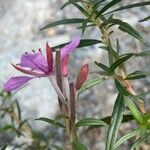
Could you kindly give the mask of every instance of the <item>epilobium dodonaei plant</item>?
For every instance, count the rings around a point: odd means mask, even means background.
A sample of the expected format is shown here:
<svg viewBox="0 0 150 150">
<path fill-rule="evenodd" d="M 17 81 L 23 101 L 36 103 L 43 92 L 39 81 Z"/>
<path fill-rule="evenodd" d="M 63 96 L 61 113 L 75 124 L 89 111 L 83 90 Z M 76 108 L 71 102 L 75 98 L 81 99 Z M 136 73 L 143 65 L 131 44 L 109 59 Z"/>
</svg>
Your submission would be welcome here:
<svg viewBox="0 0 150 150">
<path fill-rule="evenodd" d="M 135 3 L 116 8 L 117 4 L 122 0 L 68 0 L 62 7 L 62 9 L 71 5 L 77 8 L 81 13 L 83 17 L 65 19 L 50 23 L 40 29 L 43 30 L 60 25 L 77 24 L 79 25 L 78 29 L 81 29 L 83 35 L 88 27 L 93 27 L 93 29 L 98 29 L 100 35 L 99 39 L 80 39 L 82 40 L 77 39 L 69 44 L 65 43 L 52 48 L 51 50 L 47 43 L 46 50 L 46 59 L 41 52 L 29 54 L 29 53 L 24 54 L 21 59 L 21 63 L 18 65 L 13 65 L 16 69 L 31 76 L 24 76 L 14 77 L 7 81 L 4 87 L 5 91 L 11 91 L 18 88 L 33 78 L 48 77 L 50 80 L 58 95 L 58 100 L 62 117 L 64 122 L 57 121 L 43 117 L 36 120 L 42 120 L 64 129 L 67 133 L 70 143 L 69 150 L 85 150 L 89 148 L 82 144 L 82 139 L 79 138 L 76 132 L 78 127 L 87 126 L 91 129 L 98 127 L 108 127 L 105 145 L 105 150 L 113 150 L 117 149 L 125 142 L 134 137 L 134 143 L 131 147 L 132 150 L 137 148 L 150 137 L 150 115 L 149 111 L 145 109 L 144 102 L 140 94 L 137 94 L 134 88 L 129 81 L 148 77 L 150 72 L 135 70 L 131 73 L 128 73 L 126 67 L 126 61 L 135 57 L 150 57 L 150 51 L 148 50 L 138 53 L 131 52 L 121 54 L 119 46 L 120 41 L 117 36 L 115 42 L 114 33 L 116 29 L 112 28 L 113 26 L 117 26 L 119 30 L 123 31 L 142 43 L 144 44 L 144 40 L 140 33 L 128 23 L 115 17 L 114 13 L 122 10 L 126 11 L 129 9 L 144 6 L 149 7 L 150 3 L 149 1 Z M 86 118 L 76 121 L 76 104 L 80 94 L 107 79 L 110 79 L 114 81 L 114 85 L 118 91 L 118 95 L 115 101 L 112 114 L 111 116 L 102 119 Z M 85 82 L 89 71 L 88 65 L 86 64 L 81 67 L 77 79 L 75 83 L 69 81 L 68 65 L 69 59 L 69 53 L 76 48 L 93 45 L 100 43 L 104 45 L 101 48 L 107 52 L 108 61 L 107 65 L 100 62 L 94 62 L 99 67 L 98 74 L 98 78 Z M 120 138 L 118 134 L 120 126 L 125 120 L 127 122 L 134 119 L 137 123 L 138 127 Z M 52 50 L 56 51 L 56 62 L 54 66 Z M 140 22 L 147 21 L 150 19 L 146 15 L 145 18 L 140 20 Z M 56 149 L 61 150 L 61 146 L 55 145 Z M 130 114 L 125 114 L 126 110 L 128 110 Z M 52 77 L 56 76 L 56 80 Z"/>
</svg>

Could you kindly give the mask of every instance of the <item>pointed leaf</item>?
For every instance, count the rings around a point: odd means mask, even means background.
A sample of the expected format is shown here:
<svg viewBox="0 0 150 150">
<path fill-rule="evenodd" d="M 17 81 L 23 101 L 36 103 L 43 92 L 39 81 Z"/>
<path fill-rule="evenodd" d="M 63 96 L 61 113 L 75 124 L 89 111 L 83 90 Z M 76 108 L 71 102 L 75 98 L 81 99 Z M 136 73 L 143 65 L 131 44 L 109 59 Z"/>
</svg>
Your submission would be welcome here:
<svg viewBox="0 0 150 150">
<path fill-rule="evenodd" d="M 139 124 L 143 124 L 144 119 L 142 114 L 141 113 L 137 108 L 135 104 L 130 100 L 132 99 L 130 99 L 126 96 L 124 97 L 125 101 L 125 102 L 127 106 L 131 112 L 131 113 L 137 121 Z"/>
<path fill-rule="evenodd" d="M 107 124 L 103 121 L 99 119 L 89 118 L 84 118 L 86 119 L 79 120 L 76 124 L 75 126 L 77 127 L 88 126 L 94 126 L 92 125 L 96 126 L 94 125 L 101 126 L 107 126 Z"/>
<path fill-rule="evenodd" d="M 112 65 L 114 60 L 113 59 L 113 51 L 112 53 L 113 49 L 112 48 L 110 38 L 108 41 L 107 51 L 108 51 L 109 64 Z"/>
<path fill-rule="evenodd" d="M 62 25 L 70 24 L 81 23 L 85 20 L 81 18 L 72 18 L 70 19 L 65 19 L 54 22 L 48 24 L 41 28 L 40 31 L 43 30 L 57 26 Z"/>
<path fill-rule="evenodd" d="M 136 54 L 135 55 L 135 56 L 139 56 L 143 57 L 150 56 L 150 50 L 146 50 L 148 51 L 144 51 L 140 53 Z"/>
<path fill-rule="evenodd" d="M 82 34 L 83 36 L 87 25 L 89 21 L 89 19 L 85 19 L 82 24 L 82 28 L 81 26 L 82 32 Z"/>
<path fill-rule="evenodd" d="M 18 117 L 20 121 L 21 119 L 22 121 L 21 110 L 18 100 L 16 100 L 16 106 L 18 113 Z"/>
<path fill-rule="evenodd" d="M 131 93 L 127 91 L 125 87 L 117 80 L 115 80 L 115 83 L 116 87 L 120 93 L 126 96 L 132 95 L 131 94 Z"/>
<path fill-rule="evenodd" d="M 144 2 L 135 3 L 130 5 L 124 6 L 121 7 L 111 11 L 107 13 L 105 14 L 107 14 L 118 11 L 128 9 L 142 6 L 149 5 L 150 5 L 150 2 L 148 1 Z"/>
<path fill-rule="evenodd" d="M 95 79 L 88 81 L 79 89 L 78 94 L 78 95 L 91 88 L 95 86 L 96 85 L 100 84 L 104 79 L 105 78 L 99 78 Z"/>
<path fill-rule="evenodd" d="M 150 73 L 141 71 L 134 71 L 134 72 L 130 74 L 125 78 L 128 80 L 132 80 L 144 78 L 148 76 L 149 74 L 150 76 Z"/>
<path fill-rule="evenodd" d="M 117 67 L 118 67 L 124 63 L 126 61 L 134 55 L 132 54 L 128 54 L 128 55 L 123 57 L 119 59 L 111 65 L 109 69 L 109 73 L 113 73 Z"/>
<path fill-rule="evenodd" d="M 43 117 L 41 117 L 34 120 L 38 120 L 46 122 L 53 125 L 57 127 L 65 128 L 65 126 L 59 122 L 52 119 L 47 118 Z"/>
<path fill-rule="evenodd" d="M 131 148 L 131 150 L 135 150 L 135 148 L 138 148 L 142 143 L 143 145 L 143 141 L 144 142 L 150 138 L 150 133 L 146 133 L 148 134 L 145 134 L 142 136 L 137 140 L 136 140 Z"/>
<path fill-rule="evenodd" d="M 141 22 L 150 21 L 150 16 L 148 16 L 143 19 L 139 20 L 139 22 Z"/>
<path fill-rule="evenodd" d="M 144 41 L 142 37 L 138 32 L 137 30 L 136 30 L 130 25 L 126 22 L 121 21 L 123 20 L 115 19 L 111 19 L 110 18 L 109 23 L 113 23 L 115 26 L 116 24 L 120 26 L 119 27 L 120 30 L 125 32 L 131 35 L 142 42 Z"/>
<path fill-rule="evenodd" d="M 141 129 L 137 129 L 133 131 L 128 133 L 122 137 L 115 143 L 114 148 L 115 149 L 119 148 L 117 147 L 119 146 L 131 138 L 138 135 L 142 132 Z"/>
<path fill-rule="evenodd" d="M 95 39 L 84 39 L 80 40 L 80 43 L 77 48 L 79 48 L 93 45 L 100 43 L 102 43 L 102 41 Z M 53 47 L 53 50 L 60 48 L 61 48 L 67 44 L 71 43 L 69 42 L 65 43 L 64 43 L 60 45 Z"/>
<path fill-rule="evenodd" d="M 123 115 L 123 118 L 122 123 L 127 122 L 134 120 L 133 116 L 131 115 Z M 106 124 L 110 124 L 112 116 L 107 116 L 109 117 L 100 118 L 100 120 L 104 121 Z M 91 125 L 93 126 L 89 126 L 88 131 L 95 128 L 99 128 L 103 126 L 101 125 Z"/>
<path fill-rule="evenodd" d="M 124 108 L 125 110 L 124 98 L 122 94 L 118 94 L 118 96 L 117 96 L 113 110 L 111 123 L 110 123 L 106 139 L 106 148 L 104 149 L 109 150 L 113 149 L 114 145 L 115 144 L 118 132 L 118 131 L 120 127 L 121 121 L 122 123 Z"/>
<path fill-rule="evenodd" d="M 107 72 L 109 71 L 109 68 L 103 64 L 101 63 L 95 62 L 96 65 L 102 69 Z"/>
<path fill-rule="evenodd" d="M 89 16 L 88 12 L 80 5 L 74 2 L 72 3 L 78 10 L 82 11 L 80 12 L 83 13 L 87 18 Z"/>
<path fill-rule="evenodd" d="M 112 0 L 112 1 L 105 5 L 98 13 L 96 17 L 96 18 L 103 14 L 104 12 L 116 4 L 122 0 Z"/>
</svg>

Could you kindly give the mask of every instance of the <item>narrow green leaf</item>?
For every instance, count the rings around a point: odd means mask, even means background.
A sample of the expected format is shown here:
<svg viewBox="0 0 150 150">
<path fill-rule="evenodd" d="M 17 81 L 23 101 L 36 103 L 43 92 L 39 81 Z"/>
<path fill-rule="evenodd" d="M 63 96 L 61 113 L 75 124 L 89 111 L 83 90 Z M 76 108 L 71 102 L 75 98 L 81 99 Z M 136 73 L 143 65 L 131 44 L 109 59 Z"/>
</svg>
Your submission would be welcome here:
<svg viewBox="0 0 150 150">
<path fill-rule="evenodd" d="M 96 17 L 97 18 L 100 16 L 107 10 L 122 0 L 112 0 L 112 1 L 105 5 L 98 13 Z"/>
<path fill-rule="evenodd" d="M 73 3 L 80 2 L 80 0 L 70 0 L 64 4 L 64 5 L 60 8 L 63 9 L 69 5 L 71 5 Z"/>
<path fill-rule="evenodd" d="M 122 123 L 127 122 L 134 120 L 133 116 L 131 115 L 123 115 L 123 118 Z M 111 120 L 112 117 L 110 116 L 106 117 L 99 119 L 103 121 L 107 124 L 110 124 Z M 88 131 L 94 129 L 95 128 L 99 128 L 103 126 L 101 125 L 93 125 L 88 127 Z"/>
<path fill-rule="evenodd" d="M 16 100 L 16 104 L 18 113 L 19 120 L 22 120 L 21 111 L 21 110 L 18 100 Z"/>
<path fill-rule="evenodd" d="M 113 60 L 116 61 L 119 59 L 120 59 L 120 57 L 118 53 L 112 48 L 109 48 L 110 49 Z M 108 48 L 106 49 L 108 52 Z"/>
<path fill-rule="evenodd" d="M 69 5 L 71 5 L 71 4 L 76 2 L 80 2 L 80 0 L 70 0 L 64 4 L 61 8 L 62 9 L 63 9 Z"/>
<path fill-rule="evenodd" d="M 119 39 L 117 38 L 116 46 L 117 50 L 117 54 L 119 54 L 120 50 L 120 48 Z"/>
<path fill-rule="evenodd" d="M 5 125 L 4 127 L 0 128 L 0 132 L 6 131 L 12 129 L 14 129 L 14 126 L 10 124 Z"/>
<path fill-rule="evenodd" d="M 113 10 L 109 12 L 105 14 L 107 14 L 118 11 L 128 9 L 142 6 L 146 5 L 150 5 L 150 2 L 148 1 L 144 2 L 142 2 L 131 4 L 132 5 L 123 6 L 114 10 Z"/>
<path fill-rule="evenodd" d="M 143 115 L 144 119 L 144 126 L 148 129 L 150 129 L 150 123 L 149 125 L 150 116 L 150 112 L 149 112 L 147 113 L 146 113 Z"/>
<path fill-rule="evenodd" d="M 115 80 L 115 85 L 118 91 L 122 94 L 126 96 L 132 95 L 131 94 L 131 93 L 127 91 L 125 87 L 117 80 Z"/>
<path fill-rule="evenodd" d="M 79 23 L 83 23 L 84 19 L 80 18 L 72 18 L 70 19 L 66 19 L 60 20 L 55 22 L 49 23 L 40 29 L 40 31 L 45 29 L 50 28 L 61 25 L 72 24 Z"/>
<path fill-rule="evenodd" d="M 150 56 L 150 50 L 146 50 L 148 51 L 144 51 L 140 53 L 136 54 L 135 55 L 135 56 L 139 56 L 143 57 Z"/>
<path fill-rule="evenodd" d="M 80 43 L 78 47 L 79 48 L 89 46 L 96 45 L 94 44 L 102 43 L 102 41 L 95 39 L 82 39 L 81 41 L 80 39 Z M 61 48 L 70 42 L 66 42 L 68 43 L 64 43 L 60 45 L 53 47 L 51 48 L 54 50 L 60 48 Z"/>
<path fill-rule="evenodd" d="M 108 45 L 107 50 L 108 52 L 109 64 L 112 65 L 114 60 L 113 59 L 113 52 L 111 51 L 113 51 L 110 39 L 108 41 Z"/>
<path fill-rule="evenodd" d="M 89 24 L 85 26 L 86 28 L 96 26 L 93 24 Z M 80 26 L 75 29 L 82 29 L 82 26 Z"/>
<path fill-rule="evenodd" d="M 83 36 L 87 25 L 89 21 L 89 19 L 85 19 L 82 24 L 82 29 L 81 27 L 82 31 L 82 34 Z"/>
<path fill-rule="evenodd" d="M 98 79 L 94 79 L 86 82 L 78 91 L 78 95 L 91 88 L 101 83 L 104 79 L 105 78 L 96 78 Z"/>
<path fill-rule="evenodd" d="M 139 22 L 141 22 L 150 21 L 150 16 L 148 16 L 143 19 L 139 20 Z"/>
<path fill-rule="evenodd" d="M 133 56 L 133 54 L 129 54 L 119 59 L 111 65 L 109 69 L 109 73 L 113 73 L 117 67 L 118 67 L 124 63 L 126 61 Z"/>
<path fill-rule="evenodd" d="M 56 150 L 63 150 L 59 145 L 55 145 Z"/>
<path fill-rule="evenodd" d="M 26 123 L 27 123 L 28 120 L 26 119 L 22 121 L 19 125 L 18 129 L 19 131 L 21 127 Z"/>
<path fill-rule="evenodd" d="M 77 141 L 74 140 L 72 144 L 74 148 L 74 150 L 87 150 L 86 146 L 81 143 L 80 142 L 76 140 Z"/>
<path fill-rule="evenodd" d="M 138 135 L 142 132 L 141 129 L 137 129 L 133 131 L 129 133 L 128 133 L 122 137 L 115 143 L 114 148 L 115 149 L 119 147 L 117 146 L 119 146 L 131 138 Z"/>
<path fill-rule="evenodd" d="M 120 26 L 119 27 L 120 30 L 125 32 L 131 35 L 137 39 L 142 42 L 144 41 L 142 37 L 138 32 L 138 31 L 133 28 L 133 27 L 126 22 L 121 21 L 123 20 L 115 19 L 111 19 L 110 18 L 109 23 L 113 23 L 115 26 L 116 24 Z"/>
<path fill-rule="evenodd" d="M 109 68 L 103 64 L 101 63 L 95 62 L 96 65 L 102 69 L 107 72 L 109 71 Z"/>
<path fill-rule="evenodd" d="M 134 120 L 133 116 L 131 115 L 123 115 L 123 118 L 122 123 L 127 122 Z"/>
<path fill-rule="evenodd" d="M 124 103 L 124 99 L 122 95 L 123 94 L 118 94 L 118 96 L 117 96 L 113 110 L 111 124 L 110 122 L 109 128 L 107 133 L 106 142 L 106 146 L 105 150 L 112 150 L 116 141 L 117 136 L 119 128 L 123 118 L 123 114 L 125 106 Z"/>
<path fill-rule="evenodd" d="M 141 71 L 134 71 L 134 72 L 128 75 L 127 75 L 126 79 L 128 80 L 132 80 L 144 78 L 148 76 L 149 74 L 150 76 L 150 73 L 145 72 Z"/>
<path fill-rule="evenodd" d="M 102 1 L 99 1 L 95 3 L 92 8 L 94 11 L 95 13 L 95 11 L 101 4 L 102 6 L 101 2 L 102 4 Z"/>
<path fill-rule="evenodd" d="M 150 138 L 150 133 L 146 133 L 148 134 L 145 134 L 137 140 L 136 140 L 131 148 L 131 150 L 135 150 L 133 149 L 137 148 L 144 142 Z"/>
<path fill-rule="evenodd" d="M 38 120 L 46 122 L 53 125 L 57 127 L 65 128 L 65 126 L 59 122 L 52 119 L 41 117 L 34 120 Z"/>
<path fill-rule="evenodd" d="M 143 120 L 144 122 L 143 117 L 143 116 L 134 103 L 126 96 L 123 98 L 125 98 L 125 102 L 131 113 L 137 121 L 139 124 L 143 124 Z"/>
<path fill-rule="evenodd" d="M 91 2 L 93 6 L 97 4 L 98 4 L 98 2 L 102 3 L 108 0 L 90 0 L 90 2 Z"/>
<path fill-rule="evenodd" d="M 77 8 L 79 8 L 77 9 L 81 11 L 81 13 L 82 13 L 87 17 L 89 17 L 89 15 L 87 11 L 81 6 L 78 4 L 74 2 L 72 4 Z"/>
<path fill-rule="evenodd" d="M 87 126 L 91 126 L 95 125 L 100 126 L 107 126 L 107 124 L 103 121 L 98 119 L 90 118 L 84 118 L 86 119 L 79 120 L 76 124 L 75 126 L 78 127 Z"/>
</svg>

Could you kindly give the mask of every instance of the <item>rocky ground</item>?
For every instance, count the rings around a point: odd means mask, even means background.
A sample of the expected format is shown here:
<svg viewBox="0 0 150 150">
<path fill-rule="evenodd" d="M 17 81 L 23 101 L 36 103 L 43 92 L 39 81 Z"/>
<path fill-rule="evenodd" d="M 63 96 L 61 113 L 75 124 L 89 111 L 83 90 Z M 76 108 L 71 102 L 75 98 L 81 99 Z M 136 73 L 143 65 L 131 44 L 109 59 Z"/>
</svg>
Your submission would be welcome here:
<svg viewBox="0 0 150 150">
<path fill-rule="evenodd" d="M 42 32 L 39 32 L 40 27 L 49 22 L 63 18 L 75 17 L 79 17 L 79 12 L 72 7 L 68 7 L 61 11 L 60 8 L 65 1 L 66 0 L 35 0 L 13 0 L 0 0 L 0 70 L 0 84 L 1 90 L 4 83 L 10 76 L 18 74 L 10 65 L 11 62 L 18 63 L 20 55 L 24 52 L 40 48 L 44 49 L 47 41 L 53 46 L 62 43 L 69 41 L 72 38 L 76 36 L 80 36 L 80 32 L 76 30 L 75 26 L 62 26 L 55 28 L 50 29 Z M 20 103 L 23 110 L 23 116 L 26 118 L 30 118 L 31 120 L 37 117 L 43 116 L 47 117 L 54 116 L 57 110 L 57 105 L 56 96 L 54 91 L 47 81 L 47 79 L 35 80 L 30 82 L 32 83 L 27 86 L 14 94 L 18 98 Z M 112 82 L 108 81 L 102 85 L 94 88 L 90 91 L 86 92 L 81 98 L 79 109 L 79 116 L 93 117 L 100 117 L 108 115 L 111 113 L 113 103 L 116 96 L 116 92 L 114 88 Z M 148 22 L 139 23 L 138 20 L 142 19 L 149 15 L 150 9 L 147 7 L 140 7 L 142 8 L 133 9 L 128 12 L 124 11 L 121 13 L 116 13 L 116 17 L 123 18 L 123 20 L 128 22 L 139 30 L 143 36 L 145 40 L 145 44 L 141 44 L 131 38 L 125 34 L 125 35 L 118 31 L 115 34 L 120 38 L 120 42 L 122 51 L 127 50 L 134 50 L 135 52 L 145 50 L 150 46 L 149 37 L 150 39 L 150 23 Z M 105 54 L 97 46 L 93 46 L 89 48 L 79 49 L 76 53 L 71 56 L 71 68 L 73 68 L 77 71 L 72 70 L 72 76 L 74 77 L 81 64 L 89 62 L 90 64 L 92 72 L 96 69 L 94 63 L 95 60 L 105 62 Z M 138 60 L 138 64 L 134 61 L 130 63 L 128 70 L 135 68 L 142 68 L 146 70 L 150 69 L 149 62 L 148 58 L 144 63 L 142 58 Z M 150 79 L 146 79 L 139 82 L 140 81 L 133 83 L 137 86 L 137 91 L 143 90 L 148 92 L 149 88 Z M 91 27 L 83 37 L 90 38 L 99 38 L 99 34 Z M 130 0 L 123 0 L 119 5 L 130 3 Z M 98 143 L 97 147 L 103 147 L 103 142 L 99 144 Z M 137 0 L 132 1 L 137 3 Z M 39 123 L 38 127 L 42 125 Z"/>
</svg>

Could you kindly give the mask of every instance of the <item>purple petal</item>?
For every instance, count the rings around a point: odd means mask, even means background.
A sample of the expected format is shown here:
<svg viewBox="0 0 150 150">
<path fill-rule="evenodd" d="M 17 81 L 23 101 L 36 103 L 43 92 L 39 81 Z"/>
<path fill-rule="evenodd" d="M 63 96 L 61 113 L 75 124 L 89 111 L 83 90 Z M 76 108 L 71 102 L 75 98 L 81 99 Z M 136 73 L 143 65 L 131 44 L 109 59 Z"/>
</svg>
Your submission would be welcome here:
<svg viewBox="0 0 150 150">
<path fill-rule="evenodd" d="M 49 75 L 47 74 L 46 74 L 40 70 L 36 71 L 34 71 L 30 69 L 30 70 L 26 68 L 25 68 L 15 65 L 12 64 L 13 67 L 19 71 L 26 74 L 35 76 L 36 77 L 45 77 Z"/>
<path fill-rule="evenodd" d="M 47 62 L 43 55 L 41 54 L 43 53 L 38 52 L 36 53 L 27 53 L 22 55 L 21 58 L 21 62 L 20 66 L 23 67 L 27 67 L 31 69 L 40 70 L 44 72 L 47 72 Z"/>
<path fill-rule="evenodd" d="M 61 58 L 63 58 L 71 52 L 75 50 L 75 48 L 79 45 L 80 41 L 80 40 L 79 36 L 77 39 L 76 37 L 73 41 L 66 45 L 62 48 L 61 48 L 60 52 L 61 50 Z"/>
<path fill-rule="evenodd" d="M 12 77 L 5 83 L 4 88 L 5 91 L 12 91 L 17 89 L 28 82 L 30 80 L 34 78 L 35 77 L 22 76 L 18 76 L 16 77 Z"/>
</svg>

